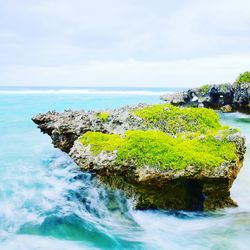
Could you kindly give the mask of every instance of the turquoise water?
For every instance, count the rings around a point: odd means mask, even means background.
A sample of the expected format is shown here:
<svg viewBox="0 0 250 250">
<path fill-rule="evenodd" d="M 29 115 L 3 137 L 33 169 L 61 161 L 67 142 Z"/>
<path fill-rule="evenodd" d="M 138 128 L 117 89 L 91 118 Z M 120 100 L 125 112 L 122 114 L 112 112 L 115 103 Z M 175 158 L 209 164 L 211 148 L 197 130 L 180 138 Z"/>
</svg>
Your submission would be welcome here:
<svg viewBox="0 0 250 250">
<path fill-rule="evenodd" d="M 131 207 L 130 201 L 124 198 L 121 192 L 104 189 L 89 173 L 80 172 L 77 166 L 63 153 L 52 147 L 50 139 L 47 135 L 43 135 L 31 121 L 31 117 L 37 113 L 52 110 L 62 111 L 66 109 L 98 109 L 111 108 L 139 102 L 152 103 L 159 103 L 159 95 L 164 89 L 145 90 L 137 89 L 99 89 L 81 90 L 79 95 L 68 89 L 63 92 L 58 88 L 52 90 L 44 89 L 17 89 L 1 88 L 0 93 L 0 249 L 14 250 L 47 249 L 55 250 L 95 249 L 194 249 L 249 249 L 250 241 L 250 153 L 248 149 L 244 166 L 232 188 L 232 197 L 240 204 L 238 208 L 218 211 L 214 213 L 187 213 L 179 211 L 174 213 L 159 211 L 134 211 Z M 223 123 L 230 124 L 239 128 L 247 136 L 249 149 L 250 133 L 250 116 L 235 113 L 233 114 L 221 114 Z"/>
</svg>

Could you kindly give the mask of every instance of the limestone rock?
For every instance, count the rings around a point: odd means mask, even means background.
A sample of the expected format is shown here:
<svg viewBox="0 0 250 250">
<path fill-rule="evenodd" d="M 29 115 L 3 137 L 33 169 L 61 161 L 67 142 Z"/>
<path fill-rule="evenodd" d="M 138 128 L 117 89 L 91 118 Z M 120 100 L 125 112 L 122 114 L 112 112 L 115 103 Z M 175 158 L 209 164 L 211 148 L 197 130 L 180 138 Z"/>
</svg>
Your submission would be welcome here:
<svg viewBox="0 0 250 250">
<path fill-rule="evenodd" d="M 229 105 L 225 105 L 221 107 L 221 111 L 225 113 L 232 112 L 233 110 L 233 108 Z"/>
<path fill-rule="evenodd" d="M 88 171 L 94 174 L 104 183 L 109 186 L 123 190 L 128 197 L 133 199 L 134 206 L 139 209 L 172 209 L 195 210 L 207 210 L 226 207 L 236 206 L 236 204 L 230 197 L 230 189 L 242 165 L 245 151 L 245 139 L 240 134 L 229 130 L 226 140 L 233 143 L 236 148 L 236 155 L 235 159 L 226 161 L 214 167 L 208 167 L 196 166 L 189 164 L 185 169 L 175 169 L 171 168 L 165 169 L 148 165 L 138 167 L 135 161 L 126 161 L 122 163 L 117 163 L 117 150 L 109 151 L 104 150 L 96 154 L 91 151 L 91 145 L 83 145 L 80 140 L 80 136 L 89 131 L 101 132 L 105 134 L 119 134 L 122 138 L 127 130 L 157 130 L 160 128 L 146 125 L 143 119 L 134 114 L 132 111 L 140 107 L 147 107 L 141 104 L 136 106 L 126 106 L 121 108 L 108 111 L 109 115 L 108 119 L 104 120 L 100 118 L 100 111 L 73 111 L 69 110 L 62 113 L 58 113 L 53 111 L 33 117 L 33 121 L 38 125 L 42 132 L 48 134 L 51 138 L 54 146 L 68 153 L 73 160 L 78 164 L 81 169 Z M 206 103 L 213 97 L 206 97 L 202 103 L 199 94 L 189 91 L 175 99 L 181 102 L 188 100 L 199 105 Z M 158 121 L 158 126 L 168 126 L 170 123 L 162 118 L 164 121 Z M 222 140 L 220 134 L 214 136 L 218 141 Z M 231 87 L 224 92 L 231 96 Z M 227 99 L 224 95 L 221 102 L 225 104 Z M 198 139 L 205 140 L 205 135 L 200 135 Z M 177 133 L 183 132 L 183 126 L 181 130 L 176 129 Z M 220 92 L 217 87 L 212 93 Z M 195 124 L 190 120 L 191 127 Z M 180 117 L 185 120 L 185 115 Z M 241 102 L 243 102 L 243 96 Z"/>
</svg>

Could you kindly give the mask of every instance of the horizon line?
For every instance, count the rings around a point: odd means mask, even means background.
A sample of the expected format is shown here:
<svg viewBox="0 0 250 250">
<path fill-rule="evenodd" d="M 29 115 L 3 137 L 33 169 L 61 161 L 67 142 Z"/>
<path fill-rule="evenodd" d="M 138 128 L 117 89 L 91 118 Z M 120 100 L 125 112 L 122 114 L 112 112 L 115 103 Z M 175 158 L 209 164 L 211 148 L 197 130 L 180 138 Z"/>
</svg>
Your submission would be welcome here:
<svg viewBox="0 0 250 250">
<path fill-rule="evenodd" d="M 151 85 L 143 85 L 145 86 L 139 85 L 132 86 L 120 85 L 119 86 L 113 85 L 82 85 L 69 85 L 71 86 L 65 84 L 59 85 L 58 84 L 54 85 L 33 85 L 29 84 L 23 85 L 19 84 L 3 85 L 0 84 L 0 88 L 9 87 L 32 87 L 36 88 L 45 87 L 57 87 L 76 88 L 169 88 L 167 89 L 172 88 L 174 89 L 179 88 L 187 88 L 187 86 L 175 86 L 177 87 L 171 86 L 163 86 L 159 85 L 155 86 Z"/>
</svg>

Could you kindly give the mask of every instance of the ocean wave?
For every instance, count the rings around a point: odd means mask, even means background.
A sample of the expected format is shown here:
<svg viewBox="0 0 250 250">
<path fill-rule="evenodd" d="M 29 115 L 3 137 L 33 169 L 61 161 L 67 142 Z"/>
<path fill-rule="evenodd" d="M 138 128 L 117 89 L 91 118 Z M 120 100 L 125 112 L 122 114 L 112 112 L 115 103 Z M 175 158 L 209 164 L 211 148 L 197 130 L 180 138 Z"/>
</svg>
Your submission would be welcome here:
<svg viewBox="0 0 250 250">
<path fill-rule="evenodd" d="M 165 94 L 172 93 L 171 91 L 163 91 L 143 90 L 102 90 L 82 89 L 57 89 L 59 90 L 53 89 L 40 90 L 32 89 L 23 89 L 21 90 L 0 90 L 0 94 L 4 95 L 5 94 L 11 95 L 11 94 L 15 95 L 17 94 L 24 95 L 45 94 L 75 94 L 96 95 L 150 95 L 154 96 L 155 95 L 157 96 Z"/>
</svg>

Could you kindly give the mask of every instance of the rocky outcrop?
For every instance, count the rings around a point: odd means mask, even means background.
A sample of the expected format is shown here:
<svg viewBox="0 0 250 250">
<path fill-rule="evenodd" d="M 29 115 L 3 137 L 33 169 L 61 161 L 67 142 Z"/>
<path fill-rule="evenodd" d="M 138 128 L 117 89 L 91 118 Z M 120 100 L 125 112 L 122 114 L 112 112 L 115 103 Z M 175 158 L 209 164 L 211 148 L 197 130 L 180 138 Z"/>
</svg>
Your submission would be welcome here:
<svg viewBox="0 0 250 250">
<path fill-rule="evenodd" d="M 173 125 L 170 115 L 160 112 L 177 112 L 166 105 L 162 107 L 155 105 L 159 118 L 157 122 L 153 113 L 154 120 L 149 117 L 149 123 L 135 111 L 139 109 L 144 114 L 145 105 L 132 106 L 108 111 L 108 117 L 104 119 L 101 112 L 91 111 L 66 111 L 62 113 L 50 112 L 32 117 L 34 121 L 42 131 L 50 136 L 54 145 L 69 154 L 72 159 L 85 171 L 93 173 L 104 183 L 111 187 L 123 190 L 126 195 L 133 200 L 135 207 L 139 209 L 172 209 L 195 210 L 207 210 L 219 208 L 236 206 L 235 202 L 230 198 L 230 189 L 242 165 L 245 151 L 245 140 L 236 130 L 226 130 L 219 126 L 218 132 L 210 136 L 204 132 L 195 137 L 198 132 L 191 126 L 199 127 L 197 120 L 204 124 L 207 118 L 203 113 L 212 111 L 204 109 L 198 114 L 199 118 L 193 116 L 193 111 L 185 113 L 181 110 L 178 118 L 174 113 L 176 121 L 186 120 L 192 125 L 185 127 L 182 122 L 182 133 L 177 129 L 171 134 L 167 128 Z M 176 153 L 178 161 L 190 160 L 185 167 L 179 168 L 174 159 L 171 166 L 162 168 L 164 159 L 159 159 L 159 164 L 154 164 L 155 159 L 150 159 L 150 152 L 145 151 L 142 155 L 144 159 L 133 158 L 132 153 L 130 157 L 118 160 L 121 154 L 120 148 L 125 147 L 126 131 L 151 131 L 156 134 L 158 130 L 172 140 L 182 140 L 183 132 L 188 134 L 183 140 L 190 140 L 190 148 L 193 142 L 204 144 L 204 156 L 210 150 L 206 148 L 206 138 L 216 146 L 226 143 L 235 151 L 235 155 L 226 157 L 226 153 L 222 155 L 223 160 L 203 166 L 202 159 L 199 166 L 199 161 L 192 161 L 192 158 L 184 157 L 186 147 L 181 147 L 181 143 L 176 149 L 185 151 Z M 97 145 L 94 152 L 95 139 L 92 143 L 84 143 L 82 139 L 86 139 L 90 131 L 100 132 L 96 135 L 119 135 L 118 139 L 122 142 L 116 148 L 110 149 L 109 140 L 103 148 L 98 148 L 102 145 Z M 166 149 L 158 148 L 157 142 L 152 150 L 159 150 L 159 157 L 167 150 L 171 151 L 174 146 L 169 144 Z M 142 139 L 138 138 L 138 148 Z M 139 153 L 147 148 L 141 147 Z M 201 152 L 196 144 L 197 149 L 197 153 Z M 150 109 L 148 114 L 152 115 L 152 110 Z M 181 125 L 174 125 L 175 128 Z M 210 130 L 209 125 L 206 129 Z"/>
<path fill-rule="evenodd" d="M 78 141 L 76 141 L 69 154 L 79 166 L 84 170 L 96 173 L 103 182 L 114 188 L 118 188 L 124 191 L 128 196 L 133 198 L 134 204 L 137 209 L 156 209 L 154 208 L 169 209 L 196 210 L 214 210 L 212 209 L 236 206 L 236 204 L 230 197 L 230 189 L 242 165 L 243 156 L 245 151 L 244 144 L 244 139 L 237 134 L 233 139 L 238 145 L 239 159 L 219 166 L 214 168 L 210 168 L 206 169 L 202 167 L 189 166 L 183 170 L 176 171 L 172 169 L 165 171 L 148 166 L 143 168 L 139 168 L 135 165 L 131 163 L 127 166 L 118 166 L 115 164 L 116 152 L 103 152 L 99 155 L 94 157 L 91 152 L 90 147 L 85 147 Z"/>
<path fill-rule="evenodd" d="M 131 114 L 130 115 L 130 110 L 145 106 L 146 105 L 140 104 L 139 105 L 132 107 L 129 110 L 126 106 L 119 109 L 115 109 L 111 111 L 109 122 L 105 122 L 99 115 L 103 112 L 87 111 L 82 110 L 78 111 L 67 110 L 63 113 L 59 113 L 54 111 L 50 111 L 45 114 L 39 114 L 31 119 L 36 123 L 43 133 L 50 135 L 54 146 L 68 153 L 72 147 L 76 139 L 81 135 L 89 131 L 96 131 L 106 133 L 112 133 L 123 134 L 125 130 L 134 129 L 145 129 L 145 126 L 141 123 L 141 119 Z"/>
<path fill-rule="evenodd" d="M 206 107 L 216 109 L 220 109 L 224 112 L 228 112 L 239 111 L 243 112 L 250 113 L 250 83 L 236 83 L 234 84 L 207 85 L 205 85 L 199 88 L 190 89 L 181 93 L 164 95 L 160 97 L 163 100 L 174 105 L 186 106 L 201 107 Z"/>
</svg>

